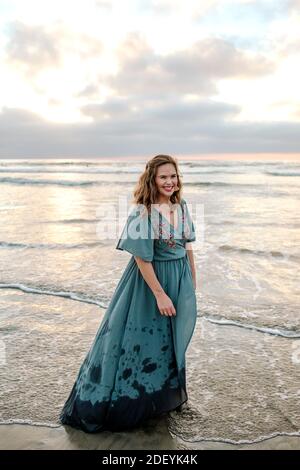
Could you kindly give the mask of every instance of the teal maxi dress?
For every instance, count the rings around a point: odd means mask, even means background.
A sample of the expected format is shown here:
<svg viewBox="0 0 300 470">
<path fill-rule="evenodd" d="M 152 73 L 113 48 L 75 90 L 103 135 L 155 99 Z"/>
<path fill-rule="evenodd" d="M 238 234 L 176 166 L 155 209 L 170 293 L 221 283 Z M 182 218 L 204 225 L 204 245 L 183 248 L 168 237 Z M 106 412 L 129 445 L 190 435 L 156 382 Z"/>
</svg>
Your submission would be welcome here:
<svg viewBox="0 0 300 470">
<path fill-rule="evenodd" d="M 178 215 L 176 228 L 154 207 L 148 215 L 138 204 L 130 213 L 116 248 L 127 251 L 132 255 L 119 281 L 91 346 L 79 370 L 78 375 L 68 398 L 59 415 L 60 422 L 93 434 L 105 430 L 118 431 L 133 428 L 141 424 L 147 419 L 175 409 L 187 401 L 185 353 L 195 328 L 197 312 L 196 299 L 190 264 L 185 247 L 186 242 L 195 241 L 195 229 L 185 199 L 177 205 Z M 155 296 L 141 274 L 134 256 L 152 263 L 156 275 L 163 289 L 171 299 L 176 310 L 176 316 L 166 316 L 161 314 L 158 308 Z"/>
</svg>

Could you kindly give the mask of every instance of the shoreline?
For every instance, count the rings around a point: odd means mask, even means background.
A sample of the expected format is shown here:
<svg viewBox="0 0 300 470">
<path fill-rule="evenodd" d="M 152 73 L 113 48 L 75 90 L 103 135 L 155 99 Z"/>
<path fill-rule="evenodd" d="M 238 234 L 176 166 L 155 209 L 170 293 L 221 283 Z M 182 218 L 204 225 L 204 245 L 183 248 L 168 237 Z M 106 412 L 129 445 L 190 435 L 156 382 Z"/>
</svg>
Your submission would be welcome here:
<svg viewBox="0 0 300 470">
<path fill-rule="evenodd" d="M 22 424 L 8 423 L 10 424 L 0 424 L 0 450 L 177 450 L 176 444 L 168 430 L 166 417 L 159 418 L 150 420 L 142 426 L 129 431 L 115 432 L 105 431 L 98 433 L 89 434 L 69 426 L 58 425 L 57 427 L 51 427 L 46 425 Z"/>
<path fill-rule="evenodd" d="M 0 424 L 0 450 L 175 450 L 296 450 L 300 450 L 300 436 L 278 436 L 270 438 L 251 444 L 231 444 L 216 440 L 188 443 L 172 437 L 168 429 L 166 417 L 155 422 L 151 420 L 147 425 L 131 431 L 114 433 L 106 431 L 94 434 L 88 434 L 68 426 L 50 427 L 41 425 L 19 424 Z"/>
</svg>

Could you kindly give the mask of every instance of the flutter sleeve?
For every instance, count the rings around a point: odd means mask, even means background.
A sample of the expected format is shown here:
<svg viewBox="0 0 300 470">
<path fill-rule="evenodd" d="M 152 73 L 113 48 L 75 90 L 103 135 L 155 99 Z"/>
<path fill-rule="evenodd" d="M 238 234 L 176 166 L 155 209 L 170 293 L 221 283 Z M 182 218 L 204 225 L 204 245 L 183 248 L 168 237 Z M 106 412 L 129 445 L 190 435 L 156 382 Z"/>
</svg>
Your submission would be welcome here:
<svg viewBox="0 0 300 470">
<path fill-rule="evenodd" d="M 149 216 L 143 205 L 136 205 L 130 213 L 126 222 L 119 240 L 115 248 L 121 250 L 126 250 L 134 256 L 137 256 L 146 261 L 152 261 L 154 254 L 154 235 Z"/>
<path fill-rule="evenodd" d="M 192 218 L 190 214 L 188 206 L 185 200 L 183 198 L 182 201 L 183 205 L 184 223 L 184 231 L 185 241 L 187 242 L 191 242 L 196 241 L 196 237 L 195 228 Z"/>
</svg>

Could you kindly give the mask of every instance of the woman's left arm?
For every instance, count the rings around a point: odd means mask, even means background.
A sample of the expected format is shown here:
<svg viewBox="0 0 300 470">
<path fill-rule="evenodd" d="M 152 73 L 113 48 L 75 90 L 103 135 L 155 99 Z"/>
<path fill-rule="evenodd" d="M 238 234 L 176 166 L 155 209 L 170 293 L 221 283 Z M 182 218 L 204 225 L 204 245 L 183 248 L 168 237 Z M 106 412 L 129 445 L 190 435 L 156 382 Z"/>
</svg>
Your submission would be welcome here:
<svg viewBox="0 0 300 470">
<path fill-rule="evenodd" d="M 195 291 L 196 289 L 196 269 L 195 264 L 193 251 L 192 244 L 189 242 L 187 242 L 185 246 L 186 250 L 189 260 L 190 263 L 193 280 Z"/>
</svg>

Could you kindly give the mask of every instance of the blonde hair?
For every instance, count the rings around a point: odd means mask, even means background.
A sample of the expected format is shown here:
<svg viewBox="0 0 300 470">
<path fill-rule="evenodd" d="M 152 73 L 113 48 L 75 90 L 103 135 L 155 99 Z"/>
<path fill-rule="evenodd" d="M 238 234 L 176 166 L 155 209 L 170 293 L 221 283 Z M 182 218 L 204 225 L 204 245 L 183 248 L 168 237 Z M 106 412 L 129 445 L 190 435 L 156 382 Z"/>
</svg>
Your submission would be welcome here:
<svg viewBox="0 0 300 470">
<path fill-rule="evenodd" d="M 170 197 L 170 201 L 175 204 L 176 203 L 181 203 L 181 197 L 182 185 L 181 176 L 179 172 L 178 164 L 176 158 L 168 155 L 157 155 L 147 162 L 144 172 L 142 173 L 134 190 L 133 198 L 132 202 L 136 204 L 143 204 L 146 208 L 149 214 L 151 210 L 151 204 L 157 203 L 156 199 L 159 193 L 155 181 L 158 166 L 168 163 L 173 164 L 175 168 L 177 176 L 177 188 Z"/>
</svg>

